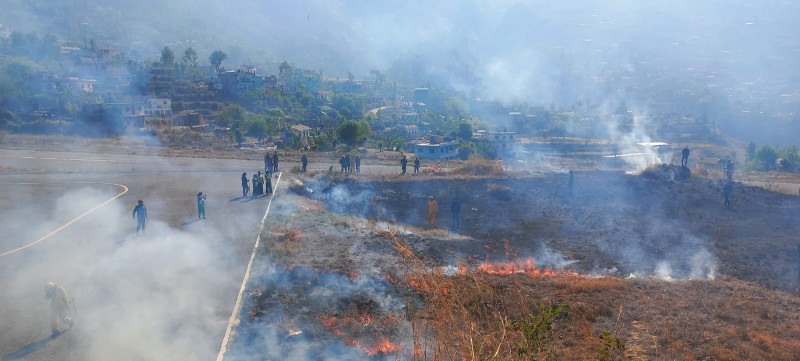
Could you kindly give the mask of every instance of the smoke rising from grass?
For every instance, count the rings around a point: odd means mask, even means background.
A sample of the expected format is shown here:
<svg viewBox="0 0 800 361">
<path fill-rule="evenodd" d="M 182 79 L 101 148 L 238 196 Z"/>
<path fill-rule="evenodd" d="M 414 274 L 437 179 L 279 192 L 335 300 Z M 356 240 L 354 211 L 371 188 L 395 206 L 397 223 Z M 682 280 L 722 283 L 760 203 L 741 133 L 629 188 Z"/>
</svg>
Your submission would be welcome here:
<svg viewBox="0 0 800 361">
<path fill-rule="evenodd" d="M 12 327 L 13 333 L 20 335 L 48 334 L 46 302 L 43 298 L 43 284 L 50 280 L 65 287 L 74 300 L 77 311 L 76 325 L 67 332 L 79 342 L 68 350 L 74 358 L 86 360 L 142 360 L 206 359 L 217 351 L 232 300 L 221 297 L 220 291 L 237 283 L 240 276 L 227 270 L 234 269 L 231 246 L 223 242 L 224 236 L 213 227 L 201 223 L 176 230 L 160 220 L 158 201 L 145 198 L 150 214 L 146 235 L 132 236 L 135 224 L 131 217 L 131 209 L 120 201 L 114 202 L 87 216 L 40 244 L 4 258 L 15 278 L 8 287 L 16 291 L 8 307 L 18 308 L 35 321 L 25 327 Z M 21 236 L 46 232 L 113 196 L 118 189 L 110 186 L 94 185 L 70 190 L 53 200 L 52 214 L 39 212 L 36 218 L 17 220 L 34 228 Z M 62 187 L 55 182 L 36 196 L 46 199 Z M 20 214 L 27 215 L 24 204 L 17 204 Z"/>
</svg>

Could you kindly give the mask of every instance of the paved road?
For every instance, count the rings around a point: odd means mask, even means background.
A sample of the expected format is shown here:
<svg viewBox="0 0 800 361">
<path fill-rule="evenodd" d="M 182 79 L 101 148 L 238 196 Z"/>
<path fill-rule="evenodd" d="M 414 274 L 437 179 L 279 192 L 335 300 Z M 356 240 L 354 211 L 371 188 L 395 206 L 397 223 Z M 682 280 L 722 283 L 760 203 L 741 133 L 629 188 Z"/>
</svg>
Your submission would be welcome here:
<svg viewBox="0 0 800 361">
<path fill-rule="evenodd" d="M 268 199 L 241 200 L 240 180 L 241 171 L 256 171 L 262 164 L 251 161 L 123 155 L 0 150 L 0 255 L 0 321 L 0 360 L 212 360 L 216 357 Z M 77 319 L 75 327 L 56 337 L 50 337 L 47 304 L 43 297 L 44 283 L 51 280 L 63 285 L 75 300 Z M 145 200 L 150 218 L 146 235 L 135 236 L 131 211 L 137 199 Z M 197 220 L 195 195 L 199 190 L 208 194 L 206 220 Z"/>
<path fill-rule="evenodd" d="M 777 182 L 755 181 L 742 181 L 748 185 L 760 187 L 769 190 L 783 193 L 793 195 L 800 195 L 800 184 L 796 183 L 784 182 Z"/>
</svg>

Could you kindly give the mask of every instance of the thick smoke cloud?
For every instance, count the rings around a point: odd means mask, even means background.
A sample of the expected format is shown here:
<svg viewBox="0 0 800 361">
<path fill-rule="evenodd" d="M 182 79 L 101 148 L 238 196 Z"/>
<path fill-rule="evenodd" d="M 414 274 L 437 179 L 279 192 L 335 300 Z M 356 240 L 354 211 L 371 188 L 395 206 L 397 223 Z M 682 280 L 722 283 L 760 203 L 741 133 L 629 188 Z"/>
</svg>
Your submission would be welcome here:
<svg viewBox="0 0 800 361">
<path fill-rule="evenodd" d="M 203 224 L 192 225 L 181 230 L 172 228 L 155 217 L 151 218 L 146 235 L 131 236 L 132 222 L 129 209 L 120 202 L 112 202 L 100 210 L 85 217 L 47 241 L 18 253 L 4 257 L 7 265 L 15 265 L 12 273 L 16 276 L 8 287 L 15 293 L 7 307 L 19 307 L 27 313 L 40 315 L 32 325 L 45 333 L 47 316 L 42 286 L 48 281 L 53 281 L 65 287 L 75 301 L 77 320 L 75 327 L 68 332 L 81 342 L 69 352 L 78 360 L 174 360 L 177 354 L 183 359 L 202 359 L 217 353 L 231 299 L 220 299 L 220 290 L 238 282 L 239 274 L 234 275 L 225 270 L 234 269 L 230 245 L 224 244 L 221 232 Z M 116 188 L 93 185 L 68 191 L 55 200 L 51 213 L 38 212 L 39 219 L 31 233 L 49 230 L 114 196 Z M 158 201 L 147 203 L 150 210 L 159 208 Z M 24 204 L 17 204 L 22 216 L 27 214 Z M 19 223 L 31 225 L 30 220 L 18 219 Z M 18 332 L 25 334 L 29 329 L 21 328 Z"/>
</svg>

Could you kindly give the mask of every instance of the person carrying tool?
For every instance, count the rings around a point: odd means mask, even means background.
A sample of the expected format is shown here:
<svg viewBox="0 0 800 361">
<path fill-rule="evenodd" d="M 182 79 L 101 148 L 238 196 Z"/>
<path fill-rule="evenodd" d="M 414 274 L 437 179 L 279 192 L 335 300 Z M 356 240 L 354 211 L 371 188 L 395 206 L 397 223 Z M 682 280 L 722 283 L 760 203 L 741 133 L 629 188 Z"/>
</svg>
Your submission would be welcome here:
<svg viewBox="0 0 800 361">
<path fill-rule="evenodd" d="M 45 284 L 45 299 L 49 302 L 50 314 L 50 321 L 51 331 L 53 336 L 58 336 L 61 332 L 59 329 L 59 324 L 63 323 L 70 328 L 74 325 L 74 319 L 70 314 L 70 310 L 72 307 L 72 301 L 68 296 L 64 288 L 51 281 Z"/>
</svg>

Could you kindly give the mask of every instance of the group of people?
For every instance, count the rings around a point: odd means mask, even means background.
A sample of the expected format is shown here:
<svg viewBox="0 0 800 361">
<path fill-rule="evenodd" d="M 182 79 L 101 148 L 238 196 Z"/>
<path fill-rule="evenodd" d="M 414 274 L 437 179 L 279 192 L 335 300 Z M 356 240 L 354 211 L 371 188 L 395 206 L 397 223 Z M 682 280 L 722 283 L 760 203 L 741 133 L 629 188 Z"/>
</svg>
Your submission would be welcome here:
<svg viewBox="0 0 800 361">
<path fill-rule="evenodd" d="M 733 188 L 733 184 L 734 164 L 732 160 L 720 160 L 722 165 L 725 178 L 725 182 L 722 188 L 722 191 L 724 199 L 724 206 L 729 207 L 731 203 L 730 198 L 732 194 Z M 681 154 L 681 166 L 686 167 L 688 166 L 688 159 L 690 152 L 688 145 L 682 149 Z"/>
<path fill-rule="evenodd" d="M 255 174 L 253 174 L 252 178 L 248 184 L 248 177 L 246 172 L 242 173 L 241 178 L 242 194 L 242 198 L 245 198 L 249 196 L 253 199 L 263 195 L 269 195 L 273 193 L 272 181 L 271 180 L 272 175 L 268 172 L 262 174 L 260 170 Z"/>
<path fill-rule="evenodd" d="M 279 158 L 276 150 L 271 157 L 268 152 L 264 156 L 264 165 L 265 173 L 277 173 L 279 170 Z"/>
<path fill-rule="evenodd" d="M 451 232 L 455 232 L 461 229 L 461 197 L 455 196 L 450 204 L 450 227 L 448 230 Z M 439 204 L 433 196 L 428 196 L 428 225 L 435 229 L 439 222 L 438 214 L 439 212 Z"/>
<path fill-rule="evenodd" d="M 148 217 L 147 209 L 143 201 L 144 200 L 138 200 L 136 205 L 133 210 L 132 215 L 133 219 L 137 221 L 136 234 L 145 233 L 146 229 L 146 224 Z M 198 219 L 206 219 L 206 204 L 207 195 L 202 192 L 198 192 L 196 196 L 197 205 Z"/>
<path fill-rule="evenodd" d="M 347 173 L 356 172 L 360 172 L 361 162 L 360 155 L 356 154 L 352 159 L 349 153 L 344 155 L 340 158 L 339 163 L 341 167 L 341 172 Z"/>
<path fill-rule="evenodd" d="M 404 175 L 406 174 L 408 161 L 407 156 L 403 155 L 400 162 L 401 164 L 401 174 Z M 417 174 L 419 172 L 421 163 L 419 157 L 415 157 L 413 164 L 413 170 L 414 170 L 413 174 Z"/>
<path fill-rule="evenodd" d="M 449 231 L 454 232 L 460 230 L 460 218 L 462 203 L 461 198 L 457 196 L 452 200 L 450 209 L 451 213 L 451 219 Z M 427 214 L 429 226 L 433 228 L 436 228 L 438 224 L 438 215 L 439 205 L 435 198 L 432 195 L 428 197 L 427 206 Z"/>
</svg>

